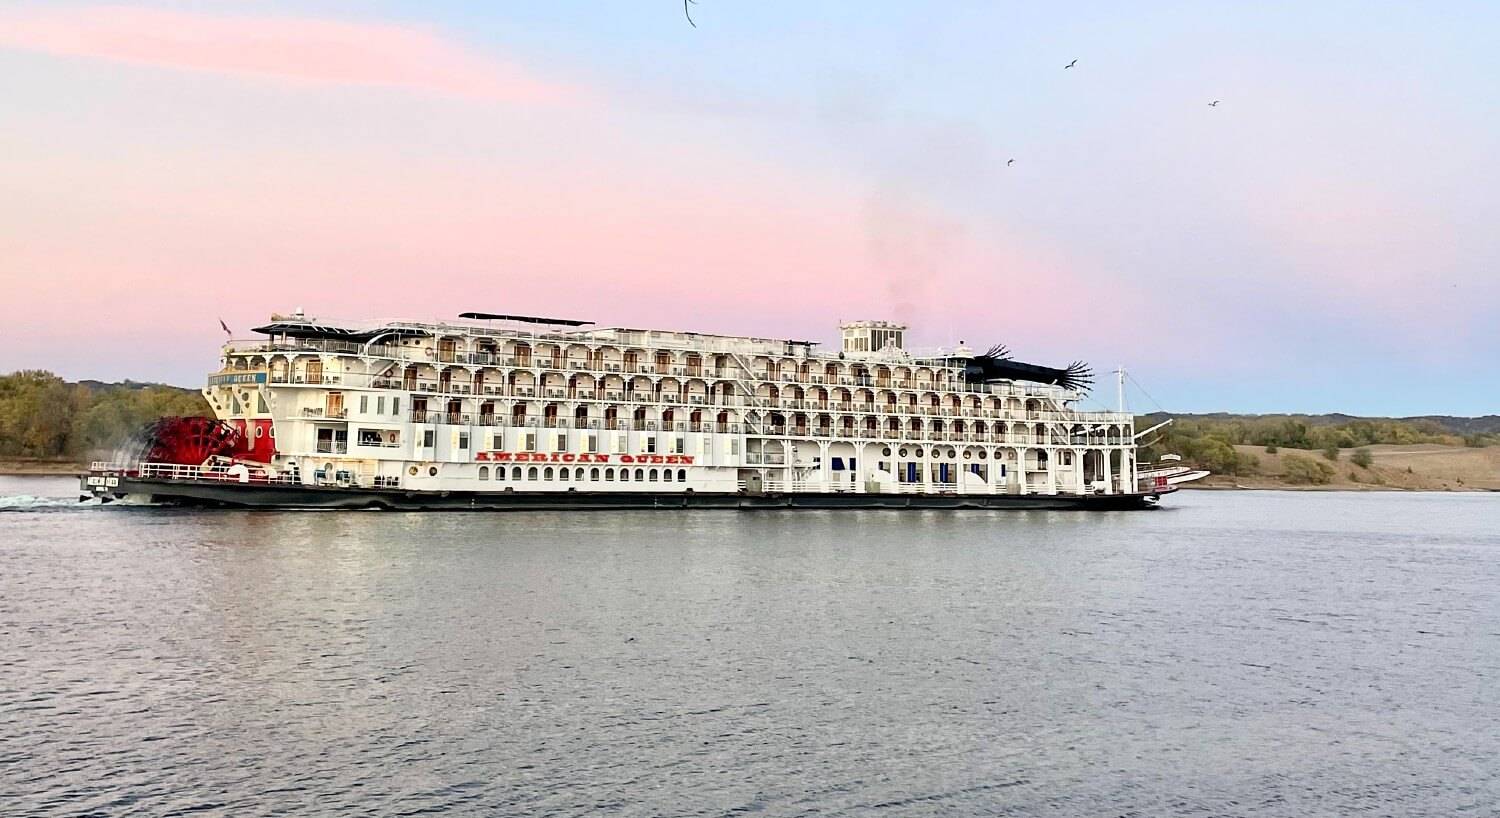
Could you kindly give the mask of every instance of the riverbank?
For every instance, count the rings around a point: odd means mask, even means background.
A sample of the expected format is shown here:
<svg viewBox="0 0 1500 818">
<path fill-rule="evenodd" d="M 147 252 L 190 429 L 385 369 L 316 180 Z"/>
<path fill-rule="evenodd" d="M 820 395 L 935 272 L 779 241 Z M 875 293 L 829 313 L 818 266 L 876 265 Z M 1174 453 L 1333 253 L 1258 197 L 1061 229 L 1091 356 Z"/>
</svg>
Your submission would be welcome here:
<svg viewBox="0 0 1500 818">
<path fill-rule="evenodd" d="M 11 476 L 72 476 L 82 474 L 88 470 L 88 464 L 65 460 L 16 458 L 0 460 L 0 475 Z"/>
<path fill-rule="evenodd" d="M 1250 475 L 1213 475 L 1187 487 L 1203 489 L 1270 489 L 1368 491 L 1500 491 L 1500 447 L 1473 448 L 1435 444 L 1375 445 L 1364 447 L 1370 452 L 1372 463 L 1363 468 L 1350 461 L 1354 450 L 1342 450 L 1338 460 L 1330 461 L 1319 451 L 1284 449 L 1269 454 L 1261 446 L 1235 446 L 1236 452 L 1256 458 L 1259 465 L 1257 473 Z M 1293 482 L 1286 477 L 1287 455 L 1301 456 L 1326 465 L 1332 469 L 1328 482 L 1314 485 Z"/>
</svg>

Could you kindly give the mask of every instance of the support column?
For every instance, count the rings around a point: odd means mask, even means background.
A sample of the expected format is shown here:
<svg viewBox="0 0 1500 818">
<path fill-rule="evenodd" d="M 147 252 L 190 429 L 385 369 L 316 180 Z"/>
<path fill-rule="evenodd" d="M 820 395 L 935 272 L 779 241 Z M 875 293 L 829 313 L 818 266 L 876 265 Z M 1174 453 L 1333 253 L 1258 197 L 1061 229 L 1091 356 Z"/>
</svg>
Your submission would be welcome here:
<svg viewBox="0 0 1500 818">
<path fill-rule="evenodd" d="M 1102 467 L 1103 471 L 1102 478 L 1105 484 L 1105 494 L 1111 494 L 1116 493 L 1111 467 L 1112 452 L 1106 449 L 1101 452 L 1103 459 Z"/>
<path fill-rule="evenodd" d="M 1087 484 L 1089 477 L 1086 473 L 1084 466 L 1084 454 L 1083 450 L 1077 449 L 1072 449 L 1074 480 L 1076 493 L 1083 495 L 1088 493 Z"/>
<path fill-rule="evenodd" d="M 1018 493 L 1024 495 L 1028 493 L 1028 486 L 1026 464 L 1026 449 L 1022 448 L 1015 449 L 1017 455 L 1016 470 L 1016 478 L 1018 482 Z"/>
<path fill-rule="evenodd" d="M 1047 452 L 1047 482 L 1046 493 L 1052 495 L 1057 494 L 1057 468 L 1058 450 L 1050 448 L 1043 450 Z"/>
</svg>

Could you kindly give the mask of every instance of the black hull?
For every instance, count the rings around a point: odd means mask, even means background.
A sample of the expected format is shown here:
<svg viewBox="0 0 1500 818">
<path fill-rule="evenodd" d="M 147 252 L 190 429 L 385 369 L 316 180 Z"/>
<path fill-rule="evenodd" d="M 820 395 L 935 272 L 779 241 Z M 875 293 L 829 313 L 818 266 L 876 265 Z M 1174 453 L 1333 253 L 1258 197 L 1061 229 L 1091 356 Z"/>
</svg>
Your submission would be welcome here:
<svg viewBox="0 0 1500 818">
<path fill-rule="evenodd" d="M 156 503 L 227 508 L 298 509 L 474 510 L 497 511 L 666 509 L 770 510 L 775 509 L 848 509 L 1133 510 L 1154 508 L 1159 494 L 1092 495 L 1088 496 L 1021 494 L 989 495 L 845 493 L 772 493 L 758 494 L 671 492 L 417 492 L 397 490 L 159 480 L 124 479 L 106 495 L 116 499 L 137 498 Z"/>
</svg>

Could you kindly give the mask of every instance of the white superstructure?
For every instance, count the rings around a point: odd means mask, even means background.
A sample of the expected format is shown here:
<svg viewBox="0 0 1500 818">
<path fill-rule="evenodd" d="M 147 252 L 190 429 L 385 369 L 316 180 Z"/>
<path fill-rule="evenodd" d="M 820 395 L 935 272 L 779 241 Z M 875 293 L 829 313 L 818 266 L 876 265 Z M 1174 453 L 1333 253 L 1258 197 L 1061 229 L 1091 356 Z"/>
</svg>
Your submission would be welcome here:
<svg viewBox="0 0 1500 818">
<path fill-rule="evenodd" d="M 582 323 L 490 315 L 459 323 L 390 322 L 364 326 L 311 320 L 299 315 L 273 317 L 262 340 L 228 342 L 204 393 L 219 418 L 243 429 L 258 460 L 269 462 L 275 474 L 308 485 L 357 486 L 419 492 L 754 492 L 1097 495 L 1137 491 L 1133 418 L 1125 413 L 1080 411 L 1078 391 L 1023 381 L 976 383 L 965 377 L 966 349 L 921 356 L 905 350 L 905 325 L 876 321 L 844 322 L 839 352 L 821 352 L 813 342 L 656 330 L 589 327 Z"/>
</svg>

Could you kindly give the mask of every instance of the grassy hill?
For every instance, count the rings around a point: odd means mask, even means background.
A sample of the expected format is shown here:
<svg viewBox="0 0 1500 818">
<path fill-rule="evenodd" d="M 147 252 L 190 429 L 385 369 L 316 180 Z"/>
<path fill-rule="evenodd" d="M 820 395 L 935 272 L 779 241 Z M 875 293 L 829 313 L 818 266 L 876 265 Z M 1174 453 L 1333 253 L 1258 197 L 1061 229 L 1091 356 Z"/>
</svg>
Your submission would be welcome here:
<svg viewBox="0 0 1500 818">
<path fill-rule="evenodd" d="M 1167 453 L 1176 453 L 1192 464 L 1215 472 L 1203 485 L 1255 487 L 1295 486 L 1341 488 L 1398 488 L 1431 490 L 1500 489 L 1500 416 L 1477 417 L 1431 416 L 1399 418 L 1371 418 L 1337 414 L 1315 415 L 1239 415 L 1216 413 L 1173 415 L 1174 423 L 1144 441 L 1143 459 L 1153 459 Z M 1169 417 L 1159 413 L 1137 418 L 1137 428 L 1143 430 Z"/>
</svg>

